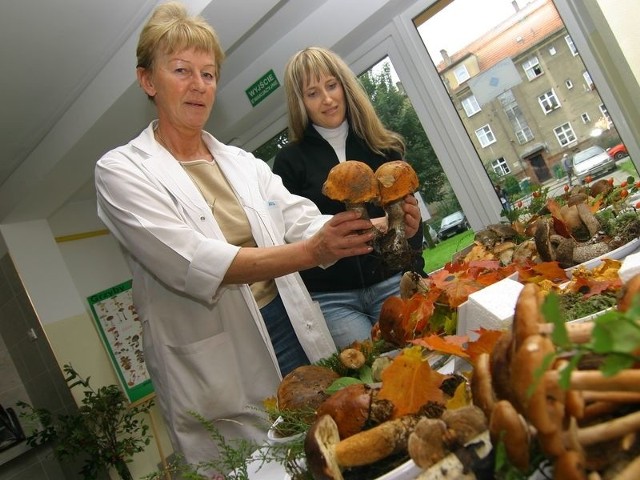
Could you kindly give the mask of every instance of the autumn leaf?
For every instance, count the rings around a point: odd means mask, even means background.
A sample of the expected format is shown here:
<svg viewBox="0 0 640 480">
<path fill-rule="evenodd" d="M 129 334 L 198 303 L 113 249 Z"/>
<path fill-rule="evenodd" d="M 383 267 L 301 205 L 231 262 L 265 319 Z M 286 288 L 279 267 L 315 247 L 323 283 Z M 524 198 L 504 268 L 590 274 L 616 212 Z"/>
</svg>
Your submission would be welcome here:
<svg viewBox="0 0 640 480">
<path fill-rule="evenodd" d="M 471 404 L 472 402 L 471 394 L 466 382 L 461 382 L 456 389 L 454 393 L 453 397 L 446 401 L 446 406 L 447 410 L 452 410 L 467 406 Z"/>
<path fill-rule="evenodd" d="M 429 401 L 436 402 L 444 404 L 444 395 L 440 388 L 444 375 L 432 370 L 427 360 L 423 358 L 421 346 L 412 346 L 404 349 L 382 373 L 382 386 L 377 396 L 378 400 L 389 400 L 395 406 L 392 418 L 397 418 L 403 415 L 416 413 Z"/>
<path fill-rule="evenodd" d="M 413 344 L 422 346 L 430 350 L 436 351 L 445 354 L 450 354 L 465 358 L 468 356 L 464 349 L 464 344 L 468 341 L 468 337 L 464 336 L 455 336 L 451 335 L 443 337 L 436 335 L 429 335 L 412 341 Z"/>
<path fill-rule="evenodd" d="M 495 330 L 489 330 L 481 328 L 475 331 L 479 336 L 476 340 L 469 342 L 466 348 L 466 352 L 472 364 L 474 364 L 478 356 L 482 353 L 487 353 L 491 354 L 497 341 L 504 333 L 503 331 Z"/>
</svg>

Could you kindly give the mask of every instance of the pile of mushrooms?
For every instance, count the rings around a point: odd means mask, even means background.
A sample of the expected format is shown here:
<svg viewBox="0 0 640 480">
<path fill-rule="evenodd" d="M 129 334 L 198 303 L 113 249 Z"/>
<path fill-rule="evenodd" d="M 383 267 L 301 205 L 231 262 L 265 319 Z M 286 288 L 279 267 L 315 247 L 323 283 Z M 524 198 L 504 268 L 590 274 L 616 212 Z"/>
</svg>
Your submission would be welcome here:
<svg viewBox="0 0 640 480">
<path fill-rule="evenodd" d="M 393 268 L 400 268 L 409 265 L 412 254 L 405 232 L 404 214 L 402 204 L 404 197 L 414 193 L 419 186 L 416 172 L 406 161 L 398 160 L 384 163 L 375 172 L 365 163 L 355 160 L 348 160 L 338 164 L 331 169 L 323 186 L 322 193 L 330 198 L 344 203 L 347 210 L 353 210 L 359 212 L 361 218 L 369 219 L 366 207 L 367 203 L 379 204 L 385 211 L 387 218 L 387 229 L 374 240 L 374 246 L 384 259 L 387 264 Z"/>
<path fill-rule="evenodd" d="M 470 468 L 470 464 L 487 456 L 491 449 L 487 431 L 487 418 L 479 408 L 472 405 L 449 411 L 439 402 L 428 402 L 416 413 L 393 417 L 394 406 L 390 401 L 377 398 L 379 388 L 357 383 L 346 386 L 324 400 L 316 409 L 316 418 L 305 436 L 304 447 L 307 469 L 313 479 L 342 480 L 344 470 L 374 465 L 379 462 L 383 463 L 391 457 L 399 455 L 409 456 L 419 468 L 427 468 L 439 462 L 444 462 L 444 468 L 450 472 L 450 478 L 457 478 Z M 449 386 L 441 385 L 443 391 L 454 388 L 464 379 L 460 376 L 451 376 Z M 347 349 L 339 356 L 342 362 L 350 362 L 355 355 Z M 479 438 L 485 432 L 485 437 Z"/>
<path fill-rule="evenodd" d="M 596 356 L 582 358 L 576 369 L 570 371 L 570 387 L 566 390 L 560 387 L 561 371 L 573 361 L 570 354 L 559 355 L 550 338 L 554 324 L 545 323 L 540 310 L 544 295 L 536 284 L 525 284 L 517 301 L 511 330 L 504 333 L 490 354 L 484 353 L 475 361 L 471 387 L 474 404 L 483 410 L 489 419 L 489 431 L 494 446 L 502 442 L 511 464 L 524 473 L 531 467 L 530 447 L 535 444 L 552 464 L 555 479 L 588 479 L 611 478 L 609 472 L 618 468 L 616 479 L 640 479 L 640 444 L 636 438 L 640 425 L 640 368 L 629 368 L 611 376 L 604 376 L 597 367 L 602 360 Z M 567 323 L 567 332 L 573 345 L 588 342 L 594 322 Z M 619 311 L 627 311 L 632 297 L 640 291 L 640 275 L 629 281 L 618 304 Z"/>
</svg>

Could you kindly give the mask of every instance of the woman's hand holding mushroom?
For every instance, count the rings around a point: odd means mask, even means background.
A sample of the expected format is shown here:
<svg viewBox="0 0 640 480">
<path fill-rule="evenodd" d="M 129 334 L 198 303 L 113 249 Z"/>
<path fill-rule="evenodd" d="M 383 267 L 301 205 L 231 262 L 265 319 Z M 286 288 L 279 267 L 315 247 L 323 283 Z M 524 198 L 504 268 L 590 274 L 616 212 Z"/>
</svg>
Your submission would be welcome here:
<svg viewBox="0 0 640 480">
<path fill-rule="evenodd" d="M 349 211 L 336 214 L 313 236 L 304 242 L 304 248 L 312 260 L 310 267 L 320 265 L 329 265 L 342 258 L 349 256 L 366 254 L 372 251 L 371 243 L 374 236 L 371 221 L 360 218 L 357 212 Z"/>
</svg>

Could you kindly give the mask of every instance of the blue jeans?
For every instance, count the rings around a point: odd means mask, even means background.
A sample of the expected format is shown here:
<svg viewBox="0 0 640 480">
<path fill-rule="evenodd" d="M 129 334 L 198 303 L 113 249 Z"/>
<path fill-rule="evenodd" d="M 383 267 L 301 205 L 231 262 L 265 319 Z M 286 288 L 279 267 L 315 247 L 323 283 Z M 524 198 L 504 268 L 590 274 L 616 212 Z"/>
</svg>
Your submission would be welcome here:
<svg viewBox="0 0 640 480">
<path fill-rule="evenodd" d="M 310 363 L 297 337 L 280 296 L 278 295 L 268 304 L 260 309 L 262 315 L 264 320 L 274 349 L 277 357 L 282 376 L 284 376 L 297 367 L 301 365 L 307 365 Z"/>
<path fill-rule="evenodd" d="M 312 299 L 318 301 L 325 318 L 328 328 L 338 349 L 343 349 L 355 341 L 370 339 L 372 326 L 378 321 L 383 302 L 391 296 L 399 296 L 399 289 L 401 273 L 376 284 L 358 289 L 336 292 L 311 292 Z"/>
</svg>

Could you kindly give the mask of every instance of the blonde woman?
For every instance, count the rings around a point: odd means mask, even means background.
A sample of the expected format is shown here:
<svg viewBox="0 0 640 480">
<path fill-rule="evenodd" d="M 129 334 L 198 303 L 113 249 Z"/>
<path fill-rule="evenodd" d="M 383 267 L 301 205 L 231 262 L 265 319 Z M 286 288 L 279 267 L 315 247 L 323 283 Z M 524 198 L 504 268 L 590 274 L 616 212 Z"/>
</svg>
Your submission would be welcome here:
<svg viewBox="0 0 640 480">
<path fill-rule="evenodd" d="M 401 136 L 385 128 L 376 113 L 366 93 L 355 75 L 338 55 L 326 48 L 310 47 L 296 53 L 289 61 L 285 69 L 284 80 L 289 116 L 289 143 L 277 153 L 273 171 L 281 176 L 284 184 L 291 192 L 311 199 L 324 214 L 336 214 L 345 211 L 345 205 L 322 195 L 321 189 L 330 169 L 341 161 L 358 160 L 366 163 L 374 170 L 387 161 L 402 159 L 406 147 Z M 400 271 L 388 269 L 382 259 L 373 252 L 342 259 L 327 269 L 313 268 L 300 273 L 313 299 L 319 302 L 333 338 L 339 348 L 370 338 L 371 327 L 377 321 L 384 300 L 390 296 L 399 294 Z M 410 243 L 416 252 L 416 261 L 412 269 L 422 274 L 424 263 L 420 254 L 422 247 L 422 228 L 414 230 Z M 369 205 L 370 219 L 385 216 L 381 208 Z M 417 206 L 417 200 L 410 195 L 405 201 Z"/>
<path fill-rule="evenodd" d="M 95 175 L 99 216 L 122 246 L 133 277 L 134 303 L 142 323 L 145 361 L 174 447 L 189 463 L 209 462 L 217 457 L 216 444 L 192 411 L 214 422 L 220 433 L 231 438 L 265 439 L 268 425 L 260 414 L 263 400 L 276 392 L 281 376 L 301 364 L 315 362 L 336 351 L 320 310 L 310 297 L 297 271 L 333 263 L 342 257 L 370 253 L 371 234 L 359 233 L 372 225 L 348 212 L 333 216 L 322 215 L 310 200 L 291 194 L 265 162 L 236 147 L 225 145 L 203 130 L 213 107 L 224 54 L 213 28 L 200 17 L 189 16 L 183 4 L 173 2 L 159 5 L 141 32 L 137 52 L 137 78 L 142 89 L 155 106 L 157 117 L 139 136 L 105 154 L 96 164 Z M 408 227 L 414 231 L 418 223 L 409 218 Z"/>
</svg>

